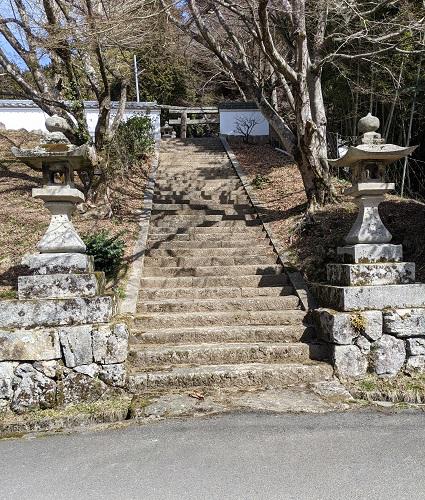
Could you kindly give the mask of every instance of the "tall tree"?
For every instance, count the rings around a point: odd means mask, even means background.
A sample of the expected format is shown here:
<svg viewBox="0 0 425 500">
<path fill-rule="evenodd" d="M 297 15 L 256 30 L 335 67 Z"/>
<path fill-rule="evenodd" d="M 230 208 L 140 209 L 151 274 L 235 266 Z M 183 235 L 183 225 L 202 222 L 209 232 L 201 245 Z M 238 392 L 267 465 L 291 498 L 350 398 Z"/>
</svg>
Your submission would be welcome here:
<svg viewBox="0 0 425 500">
<path fill-rule="evenodd" d="M 425 49 L 419 38 L 425 27 L 415 1 L 403 0 L 216 0 L 191 0 L 175 3 L 168 0 L 160 0 L 173 22 L 216 56 L 225 71 L 231 74 L 244 95 L 255 98 L 259 107 L 277 133 L 288 152 L 292 154 L 298 165 L 302 176 L 310 210 L 335 198 L 327 158 L 326 130 L 327 126 L 326 109 L 322 91 L 322 73 L 328 66 L 336 66 L 342 61 L 377 61 L 381 56 L 396 52 L 413 55 Z"/>
<path fill-rule="evenodd" d="M 48 0 L 10 0 L 10 8 L 4 7 L 0 12 L 0 72 L 4 72 L 19 88 L 22 95 L 32 100 L 49 115 L 57 114 L 65 118 L 69 125 L 68 137 L 73 143 L 82 144 L 90 139 L 84 108 L 84 98 L 95 98 L 99 106 L 99 113 L 96 125 L 94 142 L 99 153 L 115 133 L 125 108 L 128 86 L 131 73 L 131 54 L 126 52 L 128 39 L 134 42 L 132 35 L 137 24 L 140 37 L 140 27 L 143 23 L 143 14 L 152 2 L 146 1 L 142 7 L 139 1 L 131 0 Z M 111 102 L 117 87 L 119 104 L 113 118 L 111 114 Z M 153 15 L 149 10 L 147 17 Z"/>
</svg>

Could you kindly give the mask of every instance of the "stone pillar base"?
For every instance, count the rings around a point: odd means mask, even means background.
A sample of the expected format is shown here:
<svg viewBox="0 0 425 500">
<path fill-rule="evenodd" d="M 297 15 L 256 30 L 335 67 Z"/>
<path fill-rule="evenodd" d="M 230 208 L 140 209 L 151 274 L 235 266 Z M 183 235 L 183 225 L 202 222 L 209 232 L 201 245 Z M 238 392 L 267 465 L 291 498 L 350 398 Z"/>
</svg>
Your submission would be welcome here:
<svg viewBox="0 0 425 500">
<path fill-rule="evenodd" d="M 22 262 L 34 273 L 30 276 L 21 276 L 18 280 L 18 300 L 5 300 L 0 302 L 0 411 L 13 411 L 18 413 L 81 402 L 92 402 L 105 397 L 122 393 L 126 384 L 126 362 L 128 351 L 128 330 L 125 324 L 111 324 L 116 308 L 115 298 L 111 295 L 104 295 L 104 273 L 94 273 L 93 258 L 81 253 L 44 253 L 26 256 Z"/>
<path fill-rule="evenodd" d="M 415 263 L 401 262 L 402 254 L 400 246 L 386 244 L 384 245 L 355 245 L 338 249 L 340 255 L 355 263 L 328 264 L 327 269 L 328 284 L 313 285 L 318 301 L 324 308 L 318 309 L 314 312 L 319 338 L 329 344 L 336 373 L 342 378 L 362 378 L 369 372 L 382 376 L 393 376 L 402 371 L 409 373 L 425 372 L 425 284 L 415 283 Z M 379 262 L 386 257 L 391 257 L 391 262 Z"/>
</svg>

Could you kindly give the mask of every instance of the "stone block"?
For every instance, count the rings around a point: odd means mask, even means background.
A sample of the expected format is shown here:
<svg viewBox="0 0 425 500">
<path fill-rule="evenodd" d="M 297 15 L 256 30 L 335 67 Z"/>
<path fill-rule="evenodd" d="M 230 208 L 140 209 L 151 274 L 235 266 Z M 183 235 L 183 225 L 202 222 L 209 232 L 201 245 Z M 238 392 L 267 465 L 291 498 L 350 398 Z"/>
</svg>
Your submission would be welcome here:
<svg viewBox="0 0 425 500">
<path fill-rule="evenodd" d="M 10 399 L 13 394 L 13 389 L 12 385 L 14 377 L 14 370 L 18 363 L 8 362 L 0 362 L 0 399 Z"/>
<path fill-rule="evenodd" d="M 412 356 L 408 357 L 406 364 L 405 371 L 412 374 L 419 373 L 424 373 L 425 371 L 425 355 L 419 355 L 415 356 Z"/>
<path fill-rule="evenodd" d="M 319 337 L 328 342 L 345 345 L 352 344 L 354 340 L 362 334 L 371 340 L 376 340 L 382 336 L 382 311 L 368 311 L 353 314 L 335 311 L 330 309 L 319 309 L 314 312 L 318 319 L 319 327 Z"/>
<path fill-rule="evenodd" d="M 50 274 L 88 273 L 94 272 L 94 261 L 93 257 L 82 253 L 47 253 L 43 254 L 35 254 L 25 255 L 22 261 L 22 264 L 28 266 L 33 273 L 41 275 Z"/>
<path fill-rule="evenodd" d="M 61 357 L 60 345 L 57 331 L 54 329 L 37 328 L 39 329 L 21 330 L 0 330 L 0 361 L 40 361 L 56 359 Z"/>
<path fill-rule="evenodd" d="M 379 340 L 374 343 L 371 352 L 371 364 L 376 374 L 380 376 L 393 376 L 397 374 L 403 366 L 406 360 L 406 351 L 404 341 L 390 335 L 383 335 Z"/>
<path fill-rule="evenodd" d="M 102 366 L 99 372 L 99 378 L 104 382 L 109 385 L 116 387 L 124 387 L 126 383 L 126 372 L 124 363 L 119 364 L 114 364 L 106 365 Z"/>
<path fill-rule="evenodd" d="M 411 356 L 425 355 L 425 338 L 418 338 L 414 337 L 416 338 L 408 338 L 406 341 L 406 347 L 407 353 Z"/>
<path fill-rule="evenodd" d="M 370 353 L 371 348 L 371 344 L 369 340 L 365 337 L 363 336 L 359 336 L 355 341 L 355 345 L 359 348 L 362 353 L 362 354 L 367 355 Z"/>
<path fill-rule="evenodd" d="M 333 285 L 344 286 L 384 285 L 401 284 L 413 283 L 415 278 L 415 263 L 403 262 L 401 263 L 385 263 L 363 264 L 327 264 L 327 278 L 329 283 Z"/>
<path fill-rule="evenodd" d="M 425 307 L 425 284 L 419 283 L 414 284 L 396 285 L 388 285 L 345 287 L 328 285 L 313 285 L 319 305 L 341 311 L 371 310 L 384 309 L 411 308 L 418 308 Z"/>
<path fill-rule="evenodd" d="M 65 365 L 70 368 L 73 368 L 77 366 L 91 364 L 93 360 L 92 337 L 92 325 L 81 325 L 79 326 L 74 326 L 61 328 L 59 331 L 59 336 L 62 347 L 65 360 Z"/>
<path fill-rule="evenodd" d="M 62 368 L 62 364 L 59 361 L 55 360 L 52 360 L 48 361 L 36 361 L 33 365 L 35 369 L 42 373 L 46 376 L 50 378 L 52 378 L 56 377 L 59 368 Z"/>
<path fill-rule="evenodd" d="M 102 296 L 100 297 L 94 297 L 67 299 L 55 299 L 47 300 L 39 299 L 22 301 L 16 300 L 8 300 L 0 301 L 0 328 L 18 328 L 45 327 L 65 325 L 72 325 L 96 323 L 106 323 L 111 319 L 115 311 L 115 302 L 112 296 Z"/>
<path fill-rule="evenodd" d="M 103 364 L 110 364 L 121 363 L 126 361 L 128 353 L 128 341 L 129 335 L 128 330 L 125 324 L 117 324 L 112 326 L 106 325 L 100 325 L 97 329 L 93 331 L 93 353 L 95 362 Z"/>
<path fill-rule="evenodd" d="M 418 337 L 425 337 L 425 309 L 419 308 L 417 309 L 398 309 L 390 311 L 385 311 L 383 314 L 383 326 L 384 332 L 401 338 Z"/>
<path fill-rule="evenodd" d="M 92 364 L 86 365 L 76 366 L 74 369 L 75 372 L 83 374 L 88 376 L 92 378 L 96 377 L 98 374 L 100 369 L 99 365 L 95 363 L 90 363 Z"/>
<path fill-rule="evenodd" d="M 366 374 L 368 366 L 368 360 L 367 358 L 356 345 L 335 345 L 333 348 L 333 361 L 336 372 L 341 379 L 358 379 L 364 377 Z"/>
<path fill-rule="evenodd" d="M 90 274 L 54 274 L 44 275 L 22 276 L 18 278 L 18 297 L 20 300 L 29 299 L 60 299 L 84 297 L 93 297 L 102 293 L 104 288 L 104 277 L 103 273 L 92 273 Z"/>
<path fill-rule="evenodd" d="M 27 363 L 18 366 L 15 371 L 15 377 L 13 383 L 13 387 L 14 391 L 10 406 L 12 410 L 18 413 L 23 413 L 31 410 L 51 408 L 56 405 L 56 382 L 35 369 L 32 365 Z"/>
<path fill-rule="evenodd" d="M 71 404 L 85 402 L 94 402 L 100 399 L 107 390 L 108 388 L 106 384 L 97 378 L 93 378 L 84 374 L 71 371 L 64 379 L 58 388 L 60 401 L 64 404 Z"/>
<path fill-rule="evenodd" d="M 342 262 L 351 264 L 362 263 L 395 262 L 401 262 L 403 257 L 402 246 L 400 245 L 384 244 L 357 244 L 355 245 L 349 245 L 337 248 L 337 253 Z"/>
</svg>

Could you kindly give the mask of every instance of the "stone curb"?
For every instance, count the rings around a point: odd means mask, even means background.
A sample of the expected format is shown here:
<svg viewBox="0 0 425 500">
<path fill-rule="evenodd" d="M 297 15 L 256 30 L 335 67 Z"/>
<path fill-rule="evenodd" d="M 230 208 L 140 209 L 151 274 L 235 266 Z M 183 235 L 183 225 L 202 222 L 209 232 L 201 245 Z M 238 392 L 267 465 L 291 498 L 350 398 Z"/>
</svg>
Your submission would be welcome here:
<svg viewBox="0 0 425 500">
<path fill-rule="evenodd" d="M 144 200 L 142 213 L 140 217 L 139 224 L 140 229 L 138 238 L 134 246 L 133 251 L 134 259 L 130 266 L 129 276 L 125 292 L 125 298 L 119 303 L 119 314 L 132 316 L 136 313 L 138 298 L 146 248 L 153 203 L 154 190 L 159 163 L 159 142 L 155 147 L 155 151 L 152 168 L 144 194 Z"/>
<path fill-rule="evenodd" d="M 300 272 L 294 268 L 290 262 L 288 255 L 273 233 L 270 223 L 264 221 L 261 210 L 266 208 L 264 204 L 258 199 L 254 191 L 248 178 L 242 170 L 240 165 L 228 142 L 225 137 L 221 135 L 220 139 L 232 165 L 236 172 L 251 202 L 254 207 L 275 250 L 278 255 L 279 260 L 284 267 L 290 281 L 295 290 L 296 294 L 300 299 L 303 309 L 307 311 L 318 308 L 317 303 Z"/>
</svg>

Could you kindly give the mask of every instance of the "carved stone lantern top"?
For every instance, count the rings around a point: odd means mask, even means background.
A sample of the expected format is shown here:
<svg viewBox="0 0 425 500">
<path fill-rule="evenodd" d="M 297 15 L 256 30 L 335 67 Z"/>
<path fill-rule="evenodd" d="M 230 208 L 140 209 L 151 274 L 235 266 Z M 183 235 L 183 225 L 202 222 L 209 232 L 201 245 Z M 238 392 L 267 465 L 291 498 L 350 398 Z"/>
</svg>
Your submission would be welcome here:
<svg viewBox="0 0 425 500">
<path fill-rule="evenodd" d="M 47 118 L 45 124 L 49 132 L 44 137 L 40 144 L 32 149 L 28 149 L 12 148 L 12 153 L 24 163 L 34 169 L 44 171 L 49 169 L 45 168 L 53 165 L 58 166 L 59 164 L 68 165 L 70 170 L 74 171 L 84 169 L 94 164 L 95 156 L 95 151 L 93 147 L 87 144 L 80 146 L 72 145 L 63 132 L 70 128 L 67 123 L 62 117 L 56 115 Z"/>
<path fill-rule="evenodd" d="M 336 160 L 329 160 L 330 164 L 339 167 L 349 167 L 352 171 L 352 187 L 345 192 L 352 195 L 359 207 L 358 217 L 345 240 L 348 245 L 369 244 L 385 244 L 391 241 L 392 237 L 380 218 L 378 208 L 379 204 L 384 198 L 384 194 L 395 189 L 395 184 L 386 182 L 385 175 L 386 166 L 411 154 L 418 146 L 404 147 L 385 143 L 385 141 L 377 131 L 380 124 L 379 119 L 369 114 L 359 120 L 358 129 L 361 134 L 357 145 L 349 147 L 345 155 Z"/>
<path fill-rule="evenodd" d="M 380 125 L 379 119 L 369 114 L 359 120 L 358 125 L 358 129 L 361 134 L 358 145 L 349 147 L 345 155 L 338 159 L 328 161 L 333 165 L 337 167 L 352 167 L 359 164 L 365 165 L 371 162 L 386 165 L 390 164 L 411 154 L 418 146 L 406 147 L 390 144 L 386 144 L 385 141 L 377 131 Z"/>
<path fill-rule="evenodd" d="M 80 146 L 72 145 L 64 133 L 70 128 L 65 120 L 57 115 L 46 119 L 46 127 L 49 131 L 38 146 L 32 149 L 11 148 L 14 156 L 32 168 L 43 172 L 43 186 L 39 188 L 33 188 L 32 197 L 43 200 L 52 215 L 50 225 L 46 233 L 38 245 L 40 253 L 84 253 L 86 249 L 85 245 L 73 227 L 71 220 L 71 216 L 76 204 L 86 201 L 84 195 L 74 184 L 74 172 L 92 166 L 95 158 L 94 149 L 87 144 Z"/>
</svg>

